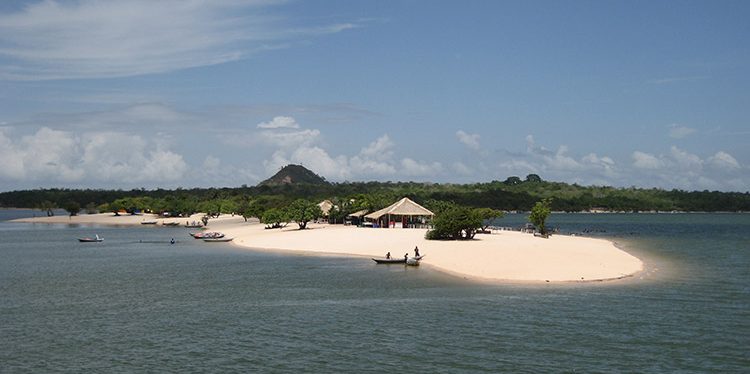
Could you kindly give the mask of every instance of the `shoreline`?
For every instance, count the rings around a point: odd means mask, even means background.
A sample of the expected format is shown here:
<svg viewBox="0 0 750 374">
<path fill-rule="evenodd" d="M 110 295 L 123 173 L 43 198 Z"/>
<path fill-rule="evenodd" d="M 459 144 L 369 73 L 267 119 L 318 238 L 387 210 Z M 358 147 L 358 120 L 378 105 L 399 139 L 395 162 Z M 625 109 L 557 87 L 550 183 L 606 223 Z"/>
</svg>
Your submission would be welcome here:
<svg viewBox="0 0 750 374">
<path fill-rule="evenodd" d="M 645 269 L 644 262 L 618 247 L 611 240 L 578 236 L 554 235 L 547 239 L 513 231 L 504 231 L 488 234 L 479 234 L 471 241 L 429 241 L 423 238 L 427 229 L 378 229 L 349 226 L 310 223 L 307 230 L 301 230 L 293 223 L 282 229 L 267 229 L 255 220 L 245 222 L 243 217 L 224 215 L 209 221 L 208 230 L 224 232 L 228 237 L 233 237 L 232 245 L 253 250 L 261 250 L 300 255 L 327 255 L 370 258 L 383 257 L 387 251 L 394 257 L 402 257 L 404 252 L 412 256 L 416 245 L 425 256 L 421 265 L 450 275 L 481 283 L 577 283 L 610 282 L 632 278 Z M 158 220 L 162 222 L 179 222 L 181 226 L 188 220 L 198 220 L 199 215 L 188 218 L 161 218 L 154 215 L 116 216 L 110 213 L 92 215 L 41 217 L 16 219 L 11 222 L 55 224 L 96 224 L 118 226 L 138 226 L 144 220 Z"/>
</svg>

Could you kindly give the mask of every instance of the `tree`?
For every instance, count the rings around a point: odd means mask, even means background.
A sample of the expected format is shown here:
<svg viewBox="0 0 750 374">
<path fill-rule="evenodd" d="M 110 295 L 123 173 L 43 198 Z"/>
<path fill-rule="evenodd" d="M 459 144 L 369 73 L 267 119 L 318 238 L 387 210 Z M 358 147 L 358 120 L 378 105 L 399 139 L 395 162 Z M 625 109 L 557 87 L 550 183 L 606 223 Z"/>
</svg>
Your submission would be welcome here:
<svg viewBox="0 0 750 374">
<path fill-rule="evenodd" d="M 526 176 L 526 182 L 535 183 L 537 183 L 542 182 L 542 178 L 539 175 L 535 174 L 530 174 Z"/>
<path fill-rule="evenodd" d="M 459 206 L 455 206 L 444 211 L 440 214 L 436 216 L 433 222 L 433 230 L 428 231 L 426 235 L 426 239 L 431 240 L 466 240 L 473 239 L 476 232 L 482 225 L 482 219 L 475 213 L 473 209 Z"/>
<path fill-rule="evenodd" d="M 54 212 L 53 209 L 55 209 L 55 204 L 48 200 L 43 200 L 39 205 L 39 209 L 43 211 L 46 211 L 47 217 L 54 216 Z"/>
<path fill-rule="evenodd" d="M 286 222 L 289 221 L 284 211 L 280 209 L 276 208 L 272 208 L 265 211 L 260 218 L 262 223 L 266 224 L 266 229 L 279 228 L 286 226 Z M 284 225 L 281 224 L 284 223 Z"/>
<path fill-rule="evenodd" d="M 66 203 L 65 204 L 63 208 L 68 212 L 70 216 L 76 216 L 81 209 L 81 207 L 79 203 L 74 201 L 70 201 Z"/>
<path fill-rule="evenodd" d="M 503 183 L 503 184 L 508 185 L 517 185 L 522 183 L 522 181 L 519 177 L 515 176 L 510 176 L 512 177 L 508 177 Z"/>
<path fill-rule="evenodd" d="M 534 224 L 537 229 L 541 234 L 546 235 L 547 231 L 545 225 L 546 220 L 551 212 L 551 208 L 552 198 L 545 198 L 535 204 L 531 211 L 531 213 L 529 216 L 529 221 Z"/>
<path fill-rule="evenodd" d="M 95 203 L 93 202 L 91 202 L 87 204 L 85 208 L 87 214 L 94 214 L 98 213 L 98 211 Z"/>
<path fill-rule="evenodd" d="M 308 222 L 319 218 L 323 215 L 322 211 L 318 205 L 305 199 L 297 199 L 285 209 L 288 217 L 290 221 L 295 221 L 299 226 L 299 230 L 305 229 Z"/>
<path fill-rule="evenodd" d="M 475 208 L 472 213 L 480 218 L 482 223 L 481 226 L 481 231 L 486 232 L 488 227 L 491 225 L 493 220 L 498 218 L 502 218 L 505 214 L 501 211 L 489 208 Z"/>
</svg>

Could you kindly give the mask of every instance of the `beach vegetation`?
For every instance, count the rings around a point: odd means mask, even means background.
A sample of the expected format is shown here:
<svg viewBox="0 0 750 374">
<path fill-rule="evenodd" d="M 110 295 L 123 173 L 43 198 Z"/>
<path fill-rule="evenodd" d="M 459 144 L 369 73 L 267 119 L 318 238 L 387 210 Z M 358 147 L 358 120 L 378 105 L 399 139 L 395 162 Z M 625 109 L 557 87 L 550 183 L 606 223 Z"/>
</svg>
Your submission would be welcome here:
<svg viewBox="0 0 750 374">
<path fill-rule="evenodd" d="M 537 231 L 543 235 L 547 235 L 547 230 L 545 225 L 546 221 L 549 216 L 551 212 L 552 198 L 545 198 L 538 202 L 532 207 L 531 212 L 529 216 L 529 221 L 536 227 Z"/>
<path fill-rule="evenodd" d="M 86 203 L 85 209 L 87 214 L 94 214 L 98 213 L 98 209 L 95 203 L 91 202 L 87 204 Z"/>
<path fill-rule="evenodd" d="M 475 214 L 482 220 L 481 228 L 479 232 L 486 233 L 488 232 L 488 228 L 493 224 L 494 220 L 501 218 L 505 215 L 503 212 L 499 210 L 488 208 L 475 208 L 473 212 Z"/>
<path fill-rule="evenodd" d="M 316 203 L 303 199 L 298 199 L 293 202 L 285 209 L 287 218 L 291 221 L 296 222 L 301 230 L 306 228 L 308 222 L 318 219 L 323 215 L 321 208 Z"/>
<path fill-rule="evenodd" d="M 263 213 L 263 208 L 253 200 L 245 198 L 240 198 L 237 204 L 236 209 L 236 213 L 240 215 L 244 218 L 245 222 L 247 222 L 249 218 L 256 217 L 260 219 Z"/>
<path fill-rule="evenodd" d="M 261 222 L 265 224 L 267 229 L 281 228 L 286 226 L 289 221 L 288 217 L 285 211 L 281 209 L 276 208 L 272 208 L 267 210 L 262 214 L 261 218 Z"/>
<path fill-rule="evenodd" d="M 477 210 L 467 207 L 454 205 L 454 206 L 447 208 L 436 215 L 433 221 L 433 229 L 428 231 L 425 237 L 429 240 L 466 240 L 473 239 L 478 229 L 482 228 L 482 219 Z"/>
<path fill-rule="evenodd" d="M 54 216 L 54 211 L 53 211 L 56 207 L 56 205 L 50 201 L 49 200 L 45 200 L 40 202 L 37 208 L 40 210 L 45 212 L 48 217 Z"/>
<path fill-rule="evenodd" d="M 79 213 L 81 209 L 81 205 L 78 202 L 74 201 L 68 201 L 63 205 L 63 209 L 67 211 L 68 212 L 70 216 L 75 216 Z"/>
</svg>

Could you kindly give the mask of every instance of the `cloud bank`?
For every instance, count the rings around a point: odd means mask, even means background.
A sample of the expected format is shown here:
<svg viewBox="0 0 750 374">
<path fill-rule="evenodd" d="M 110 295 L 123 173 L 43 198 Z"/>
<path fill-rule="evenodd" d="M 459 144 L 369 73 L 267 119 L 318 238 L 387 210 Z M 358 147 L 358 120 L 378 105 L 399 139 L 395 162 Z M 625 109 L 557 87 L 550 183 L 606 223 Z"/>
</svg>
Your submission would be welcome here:
<svg viewBox="0 0 750 374">
<path fill-rule="evenodd" d="M 57 117 L 51 113 L 41 121 L 5 124 L 0 130 L 0 156 L 4 163 L 0 171 L 0 184 L 22 188 L 91 186 L 104 188 L 224 186 L 252 185 L 274 173 L 288 163 L 301 164 L 332 181 L 406 180 L 444 182 L 483 182 L 534 173 L 547 180 L 590 185 L 657 187 L 668 189 L 747 191 L 750 181 L 748 167 L 726 150 L 714 149 L 711 153 L 699 155 L 677 145 L 660 151 L 636 149 L 620 157 L 571 148 L 563 144 L 549 147 L 539 144 L 532 134 L 518 140 L 517 151 L 498 149 L 491 151 L 479 145 L 479 136 L 460 130 L 450 134 L 435 152 L 416 151 L 414 140 L 403 143 L 386 133 L 374 135 L 358 147 L 351 148 L 349 139 L 329 139 L 330 130 L 307 127 L 304 122 L 290 115 L 267 116 L 265 120 L 254 120 L 255 125 L 229 129 L 221 119 L 207 114 L 193 115 L 159 103 L 145 103 L 99 112 L 69 113 Z M 450 146 L 471 148 L 470 153 L 450 151 Z M 207 121 L 213 125 L 208 128 L 201 125 Z"/>
<path fill-rule="evenodd" d="M 5 130 L 0 131 L 0 155 L 7 166 L 0 169 L 0 180 L 70 184 L 103 182 L 116 185 L 125 181 L 140 183 L 156 181 L 180 181 L 186 174 L 187 166 L 181 155 L 160 146 L 139 136 L 114 132 L 85 133 L 79 136 L 69 132 L 42 127 L 33 134 L 23 136 L 18 140 L 11 139 Z"/>
</svg>

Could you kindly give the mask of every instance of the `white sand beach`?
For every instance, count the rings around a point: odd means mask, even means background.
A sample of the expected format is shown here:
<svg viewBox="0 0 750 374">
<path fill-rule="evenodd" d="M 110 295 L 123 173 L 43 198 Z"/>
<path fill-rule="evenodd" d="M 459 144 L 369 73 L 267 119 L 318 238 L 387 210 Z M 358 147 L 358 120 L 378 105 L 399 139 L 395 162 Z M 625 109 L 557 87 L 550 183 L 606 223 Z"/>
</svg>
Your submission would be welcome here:
<svg viewBox="0 0 750 374">
<path fill-rule="evenodd" d="M 213 231 L 220 231 L 233 238 L 233 244 L 247 248 L 313 254 L 329 254 L 368 257 L 382 257 L 389 251 L 393 257 L 401 257 L 408 252 L 412 257 L 414 247 L 418 246 L 421 254 L 426 255 L 421 264 L 458 276 L 477 281 L 526 281 L 536 282 L 595 281 L 617 279 L 630 276 L 641 271 L 643 267 L 642 261 L 615 246 L 612 242 L 601 239 L 560 235 L 554 235 L 547 239 L 515 231 L 500 231 L 490 234 L 478 234 L 473 241 L 431 241 L 424 239 L 426 229 L 378 229 L 326 224 L 308 224 L 309 229 L 301 230 L 293 223 L 282 229 L 266 230 L 264 225 L 255 222 L 244 222 L 244 218 L 225 215 L 211 220 L 208 228 Z M 110 213 L 92 215 L 44 217 L 23 219 L 18 221 L 41 223 L 137 225 L 144 220 L 154 220 L 155 216 L 115 216 Z M 159 222 L 177 221 L 184 225 L 188 218 L 162 218 Z M 193 216 L 189 220 L 197 220 L 199 216 Z"/>
</svg>

